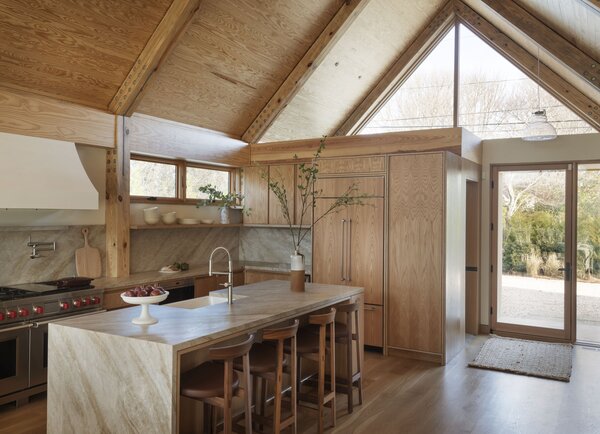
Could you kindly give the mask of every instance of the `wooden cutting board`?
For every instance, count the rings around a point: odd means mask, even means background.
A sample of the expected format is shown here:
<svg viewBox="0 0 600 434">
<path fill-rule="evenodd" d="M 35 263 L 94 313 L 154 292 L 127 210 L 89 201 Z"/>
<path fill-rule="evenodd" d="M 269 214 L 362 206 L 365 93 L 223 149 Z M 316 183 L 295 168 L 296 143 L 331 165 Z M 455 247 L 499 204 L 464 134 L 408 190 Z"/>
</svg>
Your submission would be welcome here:
<svg viewBox="0 0 600 434">
<path fill-rule="evenodd" d="M 88 243 L 88 236 L 89 230 L 85 227 L 82 231 L 84 238 L 84 247 L 77 249 L 75 253 L 76 267 L 77 275 L 92 278 L 96 278 L 101 276 L 101 261 L 99 249 L 91 247 Z"/>
</svg>

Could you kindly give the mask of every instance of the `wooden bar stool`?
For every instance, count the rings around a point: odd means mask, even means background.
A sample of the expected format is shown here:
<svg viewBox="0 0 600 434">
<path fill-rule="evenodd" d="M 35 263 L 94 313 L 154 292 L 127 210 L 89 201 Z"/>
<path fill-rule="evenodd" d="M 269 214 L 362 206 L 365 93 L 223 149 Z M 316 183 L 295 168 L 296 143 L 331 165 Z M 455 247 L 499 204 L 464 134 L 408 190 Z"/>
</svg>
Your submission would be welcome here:
<svg viewBox="0 0 600 434">
<path fill-rule="evenodd" d="M 335 332 L 335 342 L 346 345 L 346 372 L 345 385 L 348 403 L 348 412 L 352 414 L 354 405 L 353 392 L 353 387 L 356 382 L 358 390 L 359 405 L 362 405 L 363 400 L 362 381 L 361 360 L 360 356 L 361 344 L 359 332 L 359 313 L 360 305 L 356 303 L 337 305 L 337 311 L 345 314 L 345 322 L 341 323 L 336 323 Z M 352 354 L 353 341 L 356 341 L 357 372 L 353 373 Z M 357 331 L 354 334 L 353 330 Z"/>
<path fill-rule="evenodd" d="M 244 342 L 229 346 L 210 348 L 209 353 L 210 360 L 182 374 L 180 385 L 181 395 L 204 402 L 214 408 L 219 407 L 223 409 L 224 418 L 224 434 L 231 434 L 233 429 L 232 408 L 232 396 L 243 396 L 245 403 L 245 434 L 252 434 L 250 369 L 249 364 L 249 353 L 254 341 L 254 335 L 250 335 Z M 244 388 L 240 387 L 240 379 L 238 373 L 233 368 L 233 360 L 241 356 L 243 360 L 243 376 Z M 206 425 L 207 415 L 205 414 L 205 427 Z M 222 360 L 223 364 L 215 363 Z"/>
<path fill-rule="evenodd" d="M 299 322 L 297 318 L 291 326 L 262 330 L 263 343 L 256 343 L 250 352 L 250 371 L 254 378 L 262 379 L 260 404 L 261 414 L 255 418 L 262 422 L 266 419 L 264 411 L 266 403 L 266 391 L 270 381 L 274 386 L 274 408 L 272 424 L 272 432 L 278 434 L 284 429 L 291 426 L 294 434 L 297 430 L 297 395 L 296 380 L 297 376 L 296 357 L 296 338 Z M 284 346 L 286 342 L 291 350 L 290 365 L 290 385 L 291 399 L 290 416 L 282 420 L 282 398 L 285 393 L 283 389 L 283 369 L 286 364 L 286 360 L 284 356 Z"/>
<path fill-rule="evenodd" d="M 332 426 L 334 427 L 336 423 L 336 415 L 335 382 L 331 382 L 331 389 L 327 394 L 325 390 L 326 356 L 328 352 L 330 356 L 330 372 L 331 378 L 335 378 L 335 345 L 332 341 L 327 339 L 327 331 L 330 335 L 335 336 L 335 322 L 336 308 L 331 308 L 329 312 L 324 314 L 314 314 L 309 316 L 309 325 L 318 326 L 318 334 L 314 333 L 310 326 L 300 329 L 297 336 L 297 347 L 299 376 L 301 376 L 300 365 L 301 357 L 318 362 L 317 406 L 319 414 L 318 423 L 318 434 L 324 433 L 324 410 L 326 406 L 330 406 Z M 298 391 L 300 396 L 300 401 L 310 396 L 300 394 L 300 383 Z"/>
</svg>

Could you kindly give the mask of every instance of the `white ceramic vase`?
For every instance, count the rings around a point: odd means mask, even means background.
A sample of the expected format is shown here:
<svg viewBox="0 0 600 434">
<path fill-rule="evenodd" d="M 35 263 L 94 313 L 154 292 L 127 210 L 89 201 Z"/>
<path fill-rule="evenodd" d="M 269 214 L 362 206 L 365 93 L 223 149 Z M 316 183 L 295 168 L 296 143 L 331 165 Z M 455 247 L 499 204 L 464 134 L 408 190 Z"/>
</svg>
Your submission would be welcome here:
<svg viewBox="0 0 600 434">
<path fill-rule="evenodd" d="M 230 224 L 230 208 L 228 207 L 222 207 L 220 210 L 220 223 L 223 224 Z"/>
<path fill-rule="evenodd" d="M 299 254 L 296 252 L 290 256 L 291 261 L 290 272 L 291 276 L 290 283 L 290 287 L 291 291 L 296 292 L 305 292 L 305 270 L 304 255 Z"/>
</svg>

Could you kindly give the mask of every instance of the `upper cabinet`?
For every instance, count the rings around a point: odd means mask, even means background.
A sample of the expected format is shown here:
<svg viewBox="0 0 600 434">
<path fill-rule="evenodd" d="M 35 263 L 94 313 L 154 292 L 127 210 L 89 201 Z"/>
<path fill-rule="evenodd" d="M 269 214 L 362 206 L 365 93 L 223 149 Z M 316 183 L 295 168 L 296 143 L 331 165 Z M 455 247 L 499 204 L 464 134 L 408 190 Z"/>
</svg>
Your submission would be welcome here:
<svg viewBox="0 0 600 434">
<path fill-rule="evenodd" d="M 244 199 L 244 206 L 251 209 L 250 214 L 244 217 L 244 224 L 255 225 L 288 225 L 283 213 L 281 205 L 274 193 L 270 191 L 265 174 L 272 180 L 279 182 L 286 190 L 288 208 L 293 224 L 297 224 L 301 220 L 299 215 L 301 208 L 300 195 L 297 195 L 296 168 L 295 164 L 284 164 L 280 165 L 260 166 L 244 167 L 242 173 L 242 180 Z M 303 220 L 304 224 L 310 224 L 311 216 L 305 216 Z"/>
</svg>

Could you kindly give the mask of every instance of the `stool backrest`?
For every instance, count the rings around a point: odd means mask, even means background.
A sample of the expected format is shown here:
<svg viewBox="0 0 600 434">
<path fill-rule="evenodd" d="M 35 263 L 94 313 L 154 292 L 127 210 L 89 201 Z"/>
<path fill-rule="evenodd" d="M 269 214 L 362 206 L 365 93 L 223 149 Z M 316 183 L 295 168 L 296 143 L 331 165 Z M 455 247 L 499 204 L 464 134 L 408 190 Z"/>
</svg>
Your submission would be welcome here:
<svg viewBox="0 0 600 434">
<path fill-rule="evenodd" d="M 292 325 L 284 327 L 263 330 L 262 336 L 264 340 L 277 340 L 288 339 L 296 336 L 297 331 L 299 326 L 299 321 L 297 318 Z"/>
<path fill-rule="evenodd" d="M 324 314 L 314 314 L 309 316 L 309 322 L 310 324 L 319 325 L 326 325 L 334 322 L 335 320 L 336 310 L 335 308 L 331 308 L 329 312 Z"/>
<path fill-rule="evenodd" d="M 227 346 L 210 348 L 208 354 L 209 352 L 209 358 L 213 360 L 232 360 L 247 354 L 250 350 L 254 342 L 255 338 L 255 334 L 250 334 L 248 338 L 243 342 L 236 344 Z"/>
</svg>

